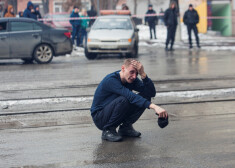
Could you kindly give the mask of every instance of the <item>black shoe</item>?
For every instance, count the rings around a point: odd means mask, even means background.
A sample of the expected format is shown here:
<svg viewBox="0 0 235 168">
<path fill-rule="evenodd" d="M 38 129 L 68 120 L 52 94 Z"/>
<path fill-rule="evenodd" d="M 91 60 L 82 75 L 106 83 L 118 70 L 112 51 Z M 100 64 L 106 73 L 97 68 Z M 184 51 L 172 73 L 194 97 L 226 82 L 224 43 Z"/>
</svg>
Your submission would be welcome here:
<svg viewBox="0 0 235 168">
<path fill-rule="evenodd" d="M 168 50 L 173 51 L 174 51 L 173 47 L 172 47 Z"/>
<path fill-rule="evenodd" d="M 165 47 L 165 51 L 169 51 L 168 47 Z"/>
<path fill-rule="evenodd" d="M 103 130 L 102 135 L 102 139 L 105 140 L 113 142 L 117 142 L 122 140 L 122 137 L 119 135 L 117 133 L 115 128 L 109 128 L 105 130 Z"/>
<path fill-rule="evenodd" d="M 194 47 L 191 45 L 190 44 L 189 49 L 192 49 Z"/>
<path fill-rule="evenodd" d="M 141 133 L 135 130 L 132 125 L 126 126 L 120 125 L 118 132 L 119 135 L 124 136 L 134 137 L 138 137 L 142 134 Z"/>
<path fill-rule="evenodd" d="M 201 48 L 201 46 L 199 45 L 196 46 L 199 48 Z"/>
</svg>

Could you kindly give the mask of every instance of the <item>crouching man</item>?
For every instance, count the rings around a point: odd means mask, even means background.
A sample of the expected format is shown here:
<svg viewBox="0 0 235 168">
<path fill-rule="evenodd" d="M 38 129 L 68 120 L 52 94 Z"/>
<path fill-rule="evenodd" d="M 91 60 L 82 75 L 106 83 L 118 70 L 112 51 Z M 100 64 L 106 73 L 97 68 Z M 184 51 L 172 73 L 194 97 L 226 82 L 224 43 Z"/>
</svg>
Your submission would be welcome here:
<svg viewBox="0 0 235 168">
<path fill-rule="evenodd" d="M 96 90 L 93 101 L 91 109 L 91 114 L 96 127 L 103 131 L 102 134 L 102 139 L 105 140 L 114 142 L 121 141 L 123 136 L 135 137 L 139 137 L 141 133 L 135 130 L 132 125 L 138 120 L 145 110 L 147 108 L 153 109 L 160 117 L 166 118 L 168 114 L 164 109 L 152 103 L 150 98 L 155 96 L 156 92 L 153 82 L 148 77 L 144 70 L 143 66 L 140 62 L 133 59 L 127 59 L 122 66 L 120 71 L 113 72 L 105 77 L 100 83 Z M 138 94 L 132 92 L 133 90 L 139 92 Z M 116 128 L 119 126 L 118 132 L 116 132 Z M 137 77 L 139 73 L 141 80 Z"/>
</svg>

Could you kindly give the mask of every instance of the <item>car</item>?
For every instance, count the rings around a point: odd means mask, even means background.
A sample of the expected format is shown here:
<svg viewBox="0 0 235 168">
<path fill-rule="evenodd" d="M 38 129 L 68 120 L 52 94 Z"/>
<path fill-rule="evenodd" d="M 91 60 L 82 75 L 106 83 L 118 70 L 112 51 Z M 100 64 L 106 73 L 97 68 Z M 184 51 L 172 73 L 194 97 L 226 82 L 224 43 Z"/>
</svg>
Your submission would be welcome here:
<svg viewBox="0 0 235 168">
<path fill-rule="evenodd" d="M 50 63 L 54 56 L 59 56 L 72 53 L 72 42 L 70 38 L 71 34 L 68 30 L 62 29 L 57 29 L 53 28 L 35 20 L 27 18 L 0 18 L 0 59 L 21 59 L 28 63 L 32 63 L 34 59 L 37 63 L 42 64 Z"/>
<path fill-rule="evenodd" d="M 135 27 L 135 25 L 133 21 L 129 15 L 105 15 L 103 16 L 99 16 L 96 20 L 93 25 L 90 29 L 88 35 L 87 43 L 85 46 L 85 56 L 89 59 L 94 59 L 96 58 L 98 54 L 112 53 L 118 53 L 124 55 L 128 57 L 134 58 L 138 56 L 138 44 L 139 40 L 138 33 L 139 30 Z"/>
<path fill-rule="evenodd" d="M 71 14 L 63 12 L 61 13 L 52 13 L 46 14 L 43 18 L 43 23 L 48 25 L 54 28 L 64 28 L 70 31 L 71 33 L 72 31 L 72 26 L 69 21 L 70 15 Z"/>
</svg>

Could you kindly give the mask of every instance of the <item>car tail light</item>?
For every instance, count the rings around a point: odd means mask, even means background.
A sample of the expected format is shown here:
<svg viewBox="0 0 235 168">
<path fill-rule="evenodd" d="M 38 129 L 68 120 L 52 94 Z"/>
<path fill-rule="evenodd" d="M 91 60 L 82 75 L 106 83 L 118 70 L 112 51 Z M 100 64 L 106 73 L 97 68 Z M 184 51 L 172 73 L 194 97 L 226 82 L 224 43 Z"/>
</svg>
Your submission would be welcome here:
<svg viewBox="0 0 235 168">
<path fill-rule="evenodd" d="M 71 38 L 71 33 L 70 32 L 66 32 L 63 34 L 69 38 Z"/>
</svg>

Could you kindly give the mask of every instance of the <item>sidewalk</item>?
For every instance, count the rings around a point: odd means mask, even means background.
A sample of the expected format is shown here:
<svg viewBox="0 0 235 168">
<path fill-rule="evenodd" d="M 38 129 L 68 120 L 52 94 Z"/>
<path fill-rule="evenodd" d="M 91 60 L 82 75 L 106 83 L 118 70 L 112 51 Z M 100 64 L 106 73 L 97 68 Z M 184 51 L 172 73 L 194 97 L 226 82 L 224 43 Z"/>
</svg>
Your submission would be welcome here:
<svg viewBox="0 0 235 168">
<path fill-rule="evenodd" d="M 235 49 L 235 38 L 233 37 L 227 37 L 216 35 L 216 33 L 214 32 L 207 32 L 209 33 L 205 34 L 200 33 L 199 36 L 202 51 L 203 50 L 215 51 L 218 50 L 230 50 L 234 51 Z M 143 46 L 147 46 L 149 45 L 159 47 L 165 47 L 165 43 L 167 32 L 166 27 L 163 25 L 157 25 L 156 27 L 157 37 L 156 41 L 155 39 L 150 40 L 150 38 L 149 27 L 145 25 L 138 25 L 139 31 L 139 35 L 140 43 L 139 45 Z M 175 48 L 184 49 L 188 49 L 188 36 L 185 24 L 181 24 L 181 37 L 182 37 L 181 41 L 175 41 L 175 45 L 174 46 Z M 195 49 L 196 47 L 194 34 L 192 31 L 192 39 L 194 46 Z"/>
</svg>

